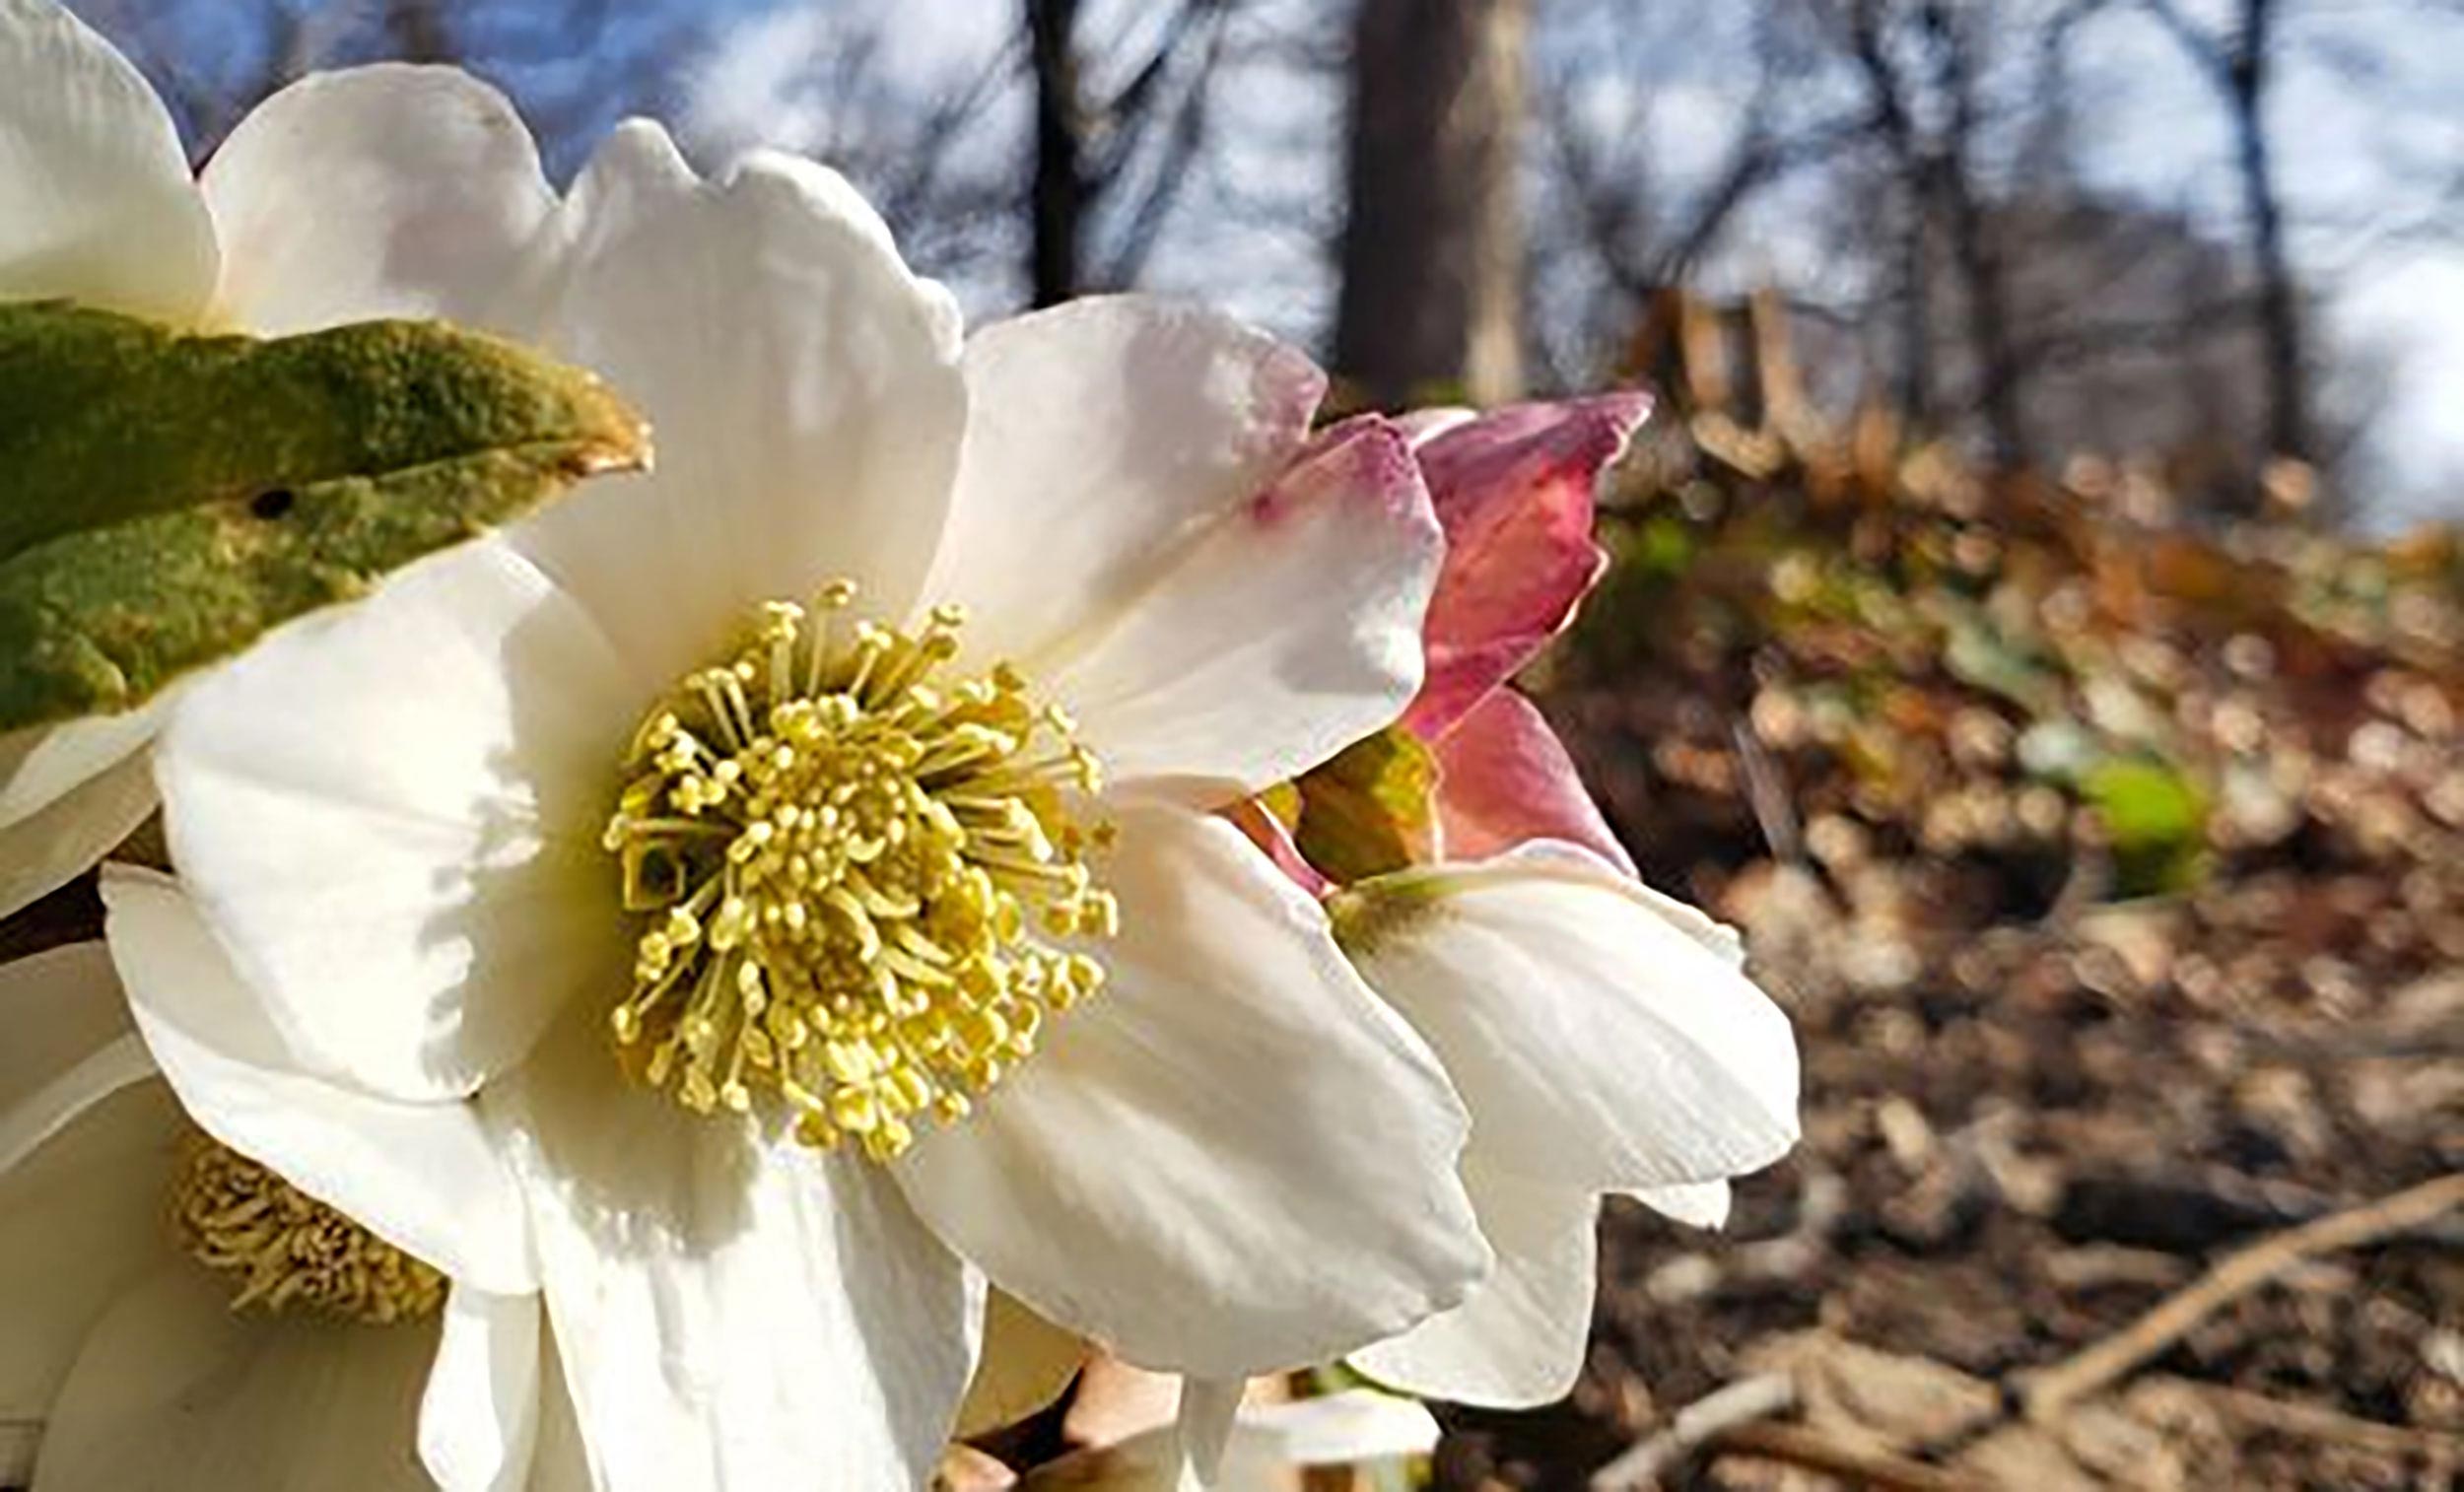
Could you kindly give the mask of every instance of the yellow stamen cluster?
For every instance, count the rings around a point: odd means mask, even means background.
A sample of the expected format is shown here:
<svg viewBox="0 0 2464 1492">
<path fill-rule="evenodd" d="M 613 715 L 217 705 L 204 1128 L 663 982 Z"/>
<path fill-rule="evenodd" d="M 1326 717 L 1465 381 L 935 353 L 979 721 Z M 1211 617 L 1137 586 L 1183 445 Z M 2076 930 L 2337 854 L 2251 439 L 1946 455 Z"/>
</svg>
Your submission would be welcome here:
<svg viewBox="0 0 2464 1492">
<path fill-rule="evenodd" d="M 894 1158 L 912 1142 L 919 1117 L 953 1119 L 1035 1049 L 1045 1020 L 1097 990 L 1103 967 L 1055 940 L 1111 936 L 1118 918 L 1115 899 L 1094 884 L 1085 859 L 1109 831 L 1082 827 L 1074 809 L 1098 788 L 1098 766 L 1059 708 L 1031 703 L 1024 681 L 1003 664 L 978 677 L 946 680 L 964 615 L 955 607 L 937 608 L 916 634 L 848 619 L 856 588 L 837 581 L 807 606 L 770 602 L 750 643 L 727 663 L 692 673 L 642 724 L 604 846 L 622 860 L 625 907 L 650 916 L 638 942 L 633 991 L 610 1015 L 627 1065 L 693 1111 L 749 1110 L 756 1090 L 776 1095 L 793 1112 L 798 1138 L 825 1149 L 852 1138 L 876 1160 Z"/>
<path fill-rule="evenodd" d="M 436 1314 L 443 1304 L 446 1281 L 439 1270 L 382 1240 L 343 1214 L 296 1189 L 272 1171 L 201 1133 L 184 1135 L 172 1190 L 172 1220 L 181 1242 L 195 1259 L 237 1281 L 235 1311 L 256 1306 L 275 1313 L 297 1304 L 323 1314 L 376 1325 L 420 1321 Z"/>
</svg>

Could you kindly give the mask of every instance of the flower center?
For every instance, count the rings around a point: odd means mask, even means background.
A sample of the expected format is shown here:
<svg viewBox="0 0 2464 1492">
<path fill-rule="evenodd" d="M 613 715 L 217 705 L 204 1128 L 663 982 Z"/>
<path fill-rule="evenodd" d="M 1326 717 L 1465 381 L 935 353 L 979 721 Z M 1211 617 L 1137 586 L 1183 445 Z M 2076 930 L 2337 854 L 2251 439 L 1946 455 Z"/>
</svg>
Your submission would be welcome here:
<svg viewBox="0 0 2464 1492">
<path fill-rule="evenodd" d="M 843 580 L 823 589 L 812 606 L 768 602 L 752 641 L 727 663 L 694 672 L 644 720 L 627 766 L 633 774 L 603 840 L 622 862 L 625 908 L 650 916 L 638 942 L 632 993 L 610 1015 L 626 1065 L 692 1111 L 748 1110 L 758 1089 L 785 1101 L 801 1140 L 826 1149 L 852 1137 L 876 1161 L 903 1153 L 921 1115 L 951 1121 L 1035 1049 L 1044 1021 L 1099 988 L 1103 967 L 1055 940 L 1112 935 L 1118 904 L 1092 881 L 1085 855 L 1110 839 L 1109 825 L 1083 826 L 1073 811 L 1099 786 L 1098 766 L 1059 708 L 1032 704 L 1024 681 L 1004 664 L 977 677 L 947 678 L 964 613 L 937 607 L 918 634 L 845 619 L 856 587 Z"/>
<path fill-rule="evenodd" d="M 194 1258 L 238 1282 L 234 1310 L 257 1306 L 276 1313 L 296 1303 L 334 1317 L 377 1325 L 420 1321 L 440 1311 L 446 1285 L 441 1271 L 379 1238 L 338 1211 L 306 1195 L 268 1169 L 200 1132 L 184 1135 L 172 1188 L 172 1220 L 182 1243 Z"/>
</svg>

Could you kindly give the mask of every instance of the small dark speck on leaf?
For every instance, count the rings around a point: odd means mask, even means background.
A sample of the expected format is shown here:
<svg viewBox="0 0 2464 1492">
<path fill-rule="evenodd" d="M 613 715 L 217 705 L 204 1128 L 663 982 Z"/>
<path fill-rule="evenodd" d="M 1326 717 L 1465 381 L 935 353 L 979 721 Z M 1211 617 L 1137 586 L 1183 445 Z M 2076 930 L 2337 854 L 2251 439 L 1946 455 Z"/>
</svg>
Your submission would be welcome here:
<svg viewBox="0 0 2464 1492">
<path fill-rule="evenodd" d="M 288 489 L 276 488 L 257 495 L 250 503 L 250 511 L 256 517 L 269 520 L 281 518 L 290 512 L 296 505 L 296 495 Z"/>
</svg>

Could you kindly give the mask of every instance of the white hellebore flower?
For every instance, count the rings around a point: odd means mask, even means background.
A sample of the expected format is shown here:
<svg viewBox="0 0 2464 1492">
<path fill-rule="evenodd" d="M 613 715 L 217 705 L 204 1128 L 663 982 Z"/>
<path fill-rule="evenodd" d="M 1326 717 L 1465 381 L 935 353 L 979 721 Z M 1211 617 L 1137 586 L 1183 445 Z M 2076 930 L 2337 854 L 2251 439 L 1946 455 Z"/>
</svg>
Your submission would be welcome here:
<svg viewBox="0 0 2464 1492">
<path fill-rule="evenodd" d="M 569 1403 L 556 1382 L 528 1270 L 522 1216 L 510 1186 L 477 1195 L 455 1182 L 487 1159 L 474 1119 L 455 1109 L 393 1103 L 290 1071 L 278 1037 L 217 959 L 168 882 L 139 871 L 116 884 L 134 918 L 170 929 L 157 951 L 179 958 L 184 981 L 172 1005 L 142 1013 L 142 1042 L 102 942 L 68 946 L 0 967 L 0 1010 L 13 1036 L 0 1057 L 0 1483 L 45 1492 L 390 1491 L 442 1485 L 471 1492 L 560 1492 L 588 1485 Z M 259 1156 L 325 1195 L 344 1173 L 385 1175 L 384 1209 L 355 1222 L 250 1156 Z M 156 1073 L 146 1043 L 185 1068 L 219 1071 L 221 1107 L 187 1112 Z M 452 1264 L 452 1282 L 421 1254 Z"/>
<path fill-rule="evenodd" d="M 1462 1306 L 1350 1357 L 1379 1383 L 1428 1397 L 1495 1407 L 1529 1407 L 1561 1398 L 1575 1384 L 1585 1358 L 1596 1290 L 1595 1227 L 1603 1193 L 1622 1192 L 1694 1226 L 1717 1227 L 1728 1214 L 1728 1180 L 1778 1160 L 1797 1140 L 1798 1057 L 1787 1016 L 1743 974 L 1743 948 L 1733 930 L 1647 886 L 1588 848 L 1536 839 L 1489 859 L 1401 871 L 1336 892 L 1330 903 L 1342 944 L 1369 983 L 1435 1047 L 1473 1118 L 1463 1173 L 1497 1264 Z"/>
<path fill-rule="evenodd" d="M 1136 1364 L 1217 1380 L 1335 1356 L 1456 1304 L 1489 1261 L 1455 1170 L 1467 1119 L 1439 1065 L 1351 971 L 1319 910 L 1209 810 L 1291 776 L 1393 717 L 1412 695 L 1439 536 L 1400 432 L 1374 419 L 1309 438 L 1323 378 L 1294 351 L 1219 316 L 1133 300 L 1087 301 L 962 338 L 949 296 L 903 266 L 880 220 L 829 170 L 767 153 L 704 181 L 653 125 L 621 129 L 560 201 L 501 99 L 452 73 L 421 72 L 443 117 L 501 147 L 456 174 L 455 264 L 414 257 L 432 300 L 600 373 L 650 414 L 662 452 L 655 476 L 601 486 L 495 538 L 407 569 L 357 607 L 295 624 L 186 691 L 156 748 L 172 854 L 201 919 L 316 1075 L 397 1103 L 473 1114 L 525 1195 L 550 1321 L 600 1487 L 881 1488 L 928 1477 L 968 1377 L 988 1282 Z M 356 211 L 288 214 L 290 273 L 255 287 L 261 314 L 312 322 L 329 268 L 388 273 L 435 190 L 430 117 L 388 113 L 398 68 L 313 81 L 266 104 L 215 162 L 230 183 L 352 182 Z M 124 955 L 139 1010 L 177 999 L 174 961 Z M 211 1111 L 217 1076 L 165 1058 L 192 1108 Z M 160 938 L 110 886 L 115 942 Z"/>
<path fill-rule="evenodd" d="M 432 188 L 487 167 L 509 144 L 445 77 L 400 68 L 359 86 L 355 140 L 389 152 L 388 168 L 353 174 L 347 160 L 291 162 L 307 174 L 277 179 L 247 169 L 244 149 L 193 178 L 167 108 L 131 63 L 52 0 L 0 0 L 0 302 L 63 299 L 173 325 L 274 334 L 376 316 L 468 313 L 446 291 L 451 277 L 485 271 L 490 240 L 465 237 L 459 217 L 489 206 Z M 33 902 L 90 866 L 152 812 L 156 796 L 143 754 L 168 700 L 161 697 L 132 712 L 0 734 L 0 916 Z M 304 216 L 349 217 L 378 212 L 393 233 L 380 259 L 304 264 L 286 253 L 291 226 Z M 243 122 L 240 136 L 284 128 L 280 109 L 273 119 Z M 521 160 L 529 157 L 528 137 L 514 130 Z"/>
</svg>

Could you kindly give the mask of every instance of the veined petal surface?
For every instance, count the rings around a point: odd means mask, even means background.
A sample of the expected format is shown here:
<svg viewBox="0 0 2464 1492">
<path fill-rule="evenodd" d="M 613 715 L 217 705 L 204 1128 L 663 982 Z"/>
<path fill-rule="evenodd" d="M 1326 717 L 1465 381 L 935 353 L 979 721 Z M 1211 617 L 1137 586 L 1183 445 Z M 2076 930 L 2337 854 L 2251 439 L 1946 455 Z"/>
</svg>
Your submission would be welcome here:
<svg viewBox="0 0 2464 1492">
<path fill-rule="evenodd" d="M 1424 1397 L 1494 1408 L 1527 1408 L 1555 1401 L 1572 1390 L 1585 1360 L 1597 1287 L 1596 1228 L 1600 1198 L 1584 1188 L 1526 1181 L 1484 1170 L 1475 1161 L 1466 1166 L 1467 1185 L 1497 1258 L 1496 1268 L 1460 1307 L 1354 1354 L 1349 1361 L 1383 1385 Z"/>
<path fill-rule="evenodd" d="M 1311 766 L 1392 718 L 1419 682 L 1417 632 L 1440 551 L 1437 529 L 1401 432 L 1373 417 L 1305 441 L 1324 376 L 1296 350 L 1217 313 L 1143 297 L 1092 298 L 991 326 L 967 344 L 970 420 L 949 534 L 929 593 L 970 608 L 969 647 L 1011 661 L 1076 715 L 1114 780 L 1211 807 Z"/>
<path fill-rule="evenodd" d="M 521 1069 L 489 1089 L 481 1101 L 529 1194 L 553 1332 L 597 1485 L 608 1492 L 709 1492 L 749 1487 L 910 1487 L 925 1483 L 948 1436 L 974 1363 L 983 1309 L 983 1282 L 920 1223 L 886 1173 L 855 1153 L 826 1156 L 758 1134 L 752 1121 L 690 1117 L 659 1096 L 628 1084 L 610 1061 L 600 1010 L 560 1022 Z"/>
<path fill-rule="evenodd" d="M 1111 974 L 1099 995 L 1049 1022 L 1043 1048 L 959 1123 L 924 1136 L 893 1168 L 926 1222 L 1001 1286 L 1056 1323 L 1085 1333 L 1140 1367 L 1224 1378 L 1328 1359 L 1453 1304 L 1488 1264 L 1454 1169 L 1463 1134 L 1463 1112 L 1430 1055 L 1360 984 L 1324 929 L 1322 913 L 1226 823 L 1158 804 L 1123 814 L 1119 853 L 1105 871 L 1122 902 L 1121 935 L 1100 947 Z"/>
<path fill-rule="evenodd" d="M 186 887 L 304 1065 L 378 1095 L 421 1103 L 461 1097 L 514 1062 L 570 995 L 622 987 L 631 947 L 617 904 L 613 863 L 597 843 L 617 786 L 617 768 L 644 700 L 624 687 L 622 666 L 592 618 L 508 544 L 489 538 L 407 568 L 363 602 L 298 621 L 192 685 L 155 751 L 172 851 Z"/>
<path fill-rule="evenodd" d="M 99 307 L 185 324 L 204 312 L 217 276 L 214 230 L 168 112 L 141 73 L 99 35 L 53 0 L 0 0 L 0 300 L 73 299 Z"/>
<path fill-rule="evenodd" d="M 112 953 L 146 1043 L 198 1127 L 386 1240 L 457 1279 L 500 1292 L 524 1292 L 536 1285 L 521 1196 L 467 1102 L 408 1103 L 383 1099 L 304 1073 L 254 994 L 240 983 L 209 928 L 175 883 L 154 872 L 112 865 L 103 884 Z"/>
<path fill-rule="evenodd" d="M 1784 1154 L 1797 1138 L 1798 1059 L 1787 1017 L 1743 974 L 1733 936 L 1701 914 L 1651 891 L 1584 849 L 1540 841 L 1489 861 L 1401 873 L 1356 887 L 1337 915 L 1347 948 L 1369 983 L 1436 1048 L 1473 1116 L 1473 1152 L 1501 1172 L 1597 1190 L 1716 1180 L 1759 1169 Z"/>
<path fill-rule="evenodd" d="M 234 1313 L 223 1281 L 182 1257 L 123 1295 L 91 1333 L 60 1394 L 36 1460 L 32 1492 L 126 1492 L 133 1488 L 176 1488 L 194 1492 L 434 1492 L 413 1451 L 420 1386 L 438 1337 L 433 1324 L 377 1328 L 308 1316 Z"/>
<path fill-rule="evenodd" d="M 540 1424 L 542 1391 L 543 1386 L 540 1361 L 545 1322 L 537 1294 L 501 1295 L 456 1283 L 447 1297 L 437 1352 L 424 1388 L 419 1412 L 418 1445 L 421 1461 L 443 1492 L 522 1492 L 529 1486 Z"/>
<path fill-rule="evenodd" d="M 89 1332 L 119 1295 L 175 1257 L 164 1220 L 168 1183 L 182 1119 L 167 1087 L 145 1080 L 102 1094 L 12 1166 L 0 1171 L 0 1315 L 8 1328 L 0 1333 L 0 1484 L 23 1486 L 31 1471 L 34 1442 Z"/>
<path fill-rule="evenodd" d="M 224 254 L 216 306 L 225 320 L 260 336 L 278 336 L 378 317 L 439 317 L 472 325 L 502 327 L 526 247 L 557 207 L 528 129 L 502 95 L 456 68 L 382 64 L 312 75 L 278 92 L 251 110 L 219 147 L 200 179 Z"/>
<path fill-rule="evenodd" d="M 861 614 L 896 623 L 914 602 L 942 530 L 966 411 L 956 305 L 942 287 L 909 273 L 878 217 L 837 173 L 792 156 L 756 152 L 716 182 L 696 175 L 657 126 L 638 120 L 619 129 L 593 157 L 562 209 L 529 338 L 606 378 L 649 416 L 655 434 L 656 469 L 551 508 L 517 529 L 514 539 L 606 628 L 649 698 L 720 655 L 765 600 L 803 600 L 834 578 L 857 582 Z"/>
</svg>

